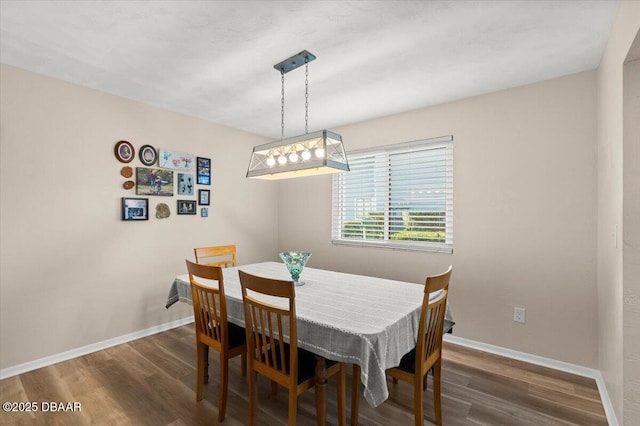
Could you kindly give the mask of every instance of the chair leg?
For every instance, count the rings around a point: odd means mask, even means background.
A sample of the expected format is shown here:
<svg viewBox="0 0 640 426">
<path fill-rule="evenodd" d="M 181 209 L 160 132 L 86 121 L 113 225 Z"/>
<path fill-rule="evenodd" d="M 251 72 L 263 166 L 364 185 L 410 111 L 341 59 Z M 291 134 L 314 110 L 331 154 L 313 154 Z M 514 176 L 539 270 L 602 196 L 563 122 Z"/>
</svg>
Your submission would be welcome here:
<svg viewBox="0 0 640 426">
<path fill-rule="evenodd" d="M 203 396 L 203 389 L 205 373 L 206 358 L 205 357 L 205 348 L 209 348 L 205 344 L 198 342 L 196 344 L 197 348 L 196 352 L 197 352 L 196 382 L 196 401 L 202 400 Z"/>
<path fill-rule="evenodd" d="M 360 390 L 359 392 L 360 380 L 360 366 L 354 363 L 352 371 L 352 388 L 351 409 L 351 413 L 350 422 L 351 426 L 357 426 L 358 422 L 359 402 Z"/>
<path fill-rule="evenodd" d="M 228 381 L 229 362 L 228 358 L 221 353 L 220 356 L 220 389 L 219 396 L 218 417 L 218 421 L 223 421 L 225 417 L 227 399 Z"/>
<path fill-rule="evenodd" d="M 441 400 L 441 359 L 439 359 L 434 366 L 433 375 L 433 392 L 434 400 L 435 422 L 438 426 L 442 426 Z"/>
<path fill-rule="evenodd" d="M 338 422 L 339 426 L 346 426 L 346 367 L 344 363 L 340 363 L 340 369 L 338 373 L 337 384 L 337 394 Z"/>
<path fill-rule="evenodd" d="M 296 426 L 297 406 L 297 393 L 295 388 L 289 389 L 289 393 L 288 414 L 288 426 Z"/>
<path fill-rule="evenodd" d="M 417 374 L 415 375 L 414 390 L 414 406 L 415 426 L 423 426 L 424 422 L 423 401 L 423 385 L 424 377 Z"/>
<path fill-rule="evenodd" d="M 209 383 L 209 377 L 208 373 L 209 369 L 209 346 L 205 344 L 204 349 L 204 358 L 205 362 L 204 369 L 204 383 L 207 384 Z"/>
<path fill-rule="evenodd" d="M 249 374 L 248 388 L 249 398 L 249 414 L 248 425 L 253 426 L 256 424 L 257 416 L 257 373 L 254 371 L 250 371 Z"/>
</svg>

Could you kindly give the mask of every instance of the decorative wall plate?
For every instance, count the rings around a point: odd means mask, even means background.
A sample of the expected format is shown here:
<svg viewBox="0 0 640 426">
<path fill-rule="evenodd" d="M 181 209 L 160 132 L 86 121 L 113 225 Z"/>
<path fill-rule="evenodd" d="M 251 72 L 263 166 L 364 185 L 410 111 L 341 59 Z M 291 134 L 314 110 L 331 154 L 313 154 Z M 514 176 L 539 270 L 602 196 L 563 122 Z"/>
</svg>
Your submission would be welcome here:
<svg viewBox="0 0 640 426">
<path fill-rule="evenodd" d="M 123 182 L 123 188 L 128 190 L 133 188 L 135 185 L 136 184 L 132 181 L 130 180 Z"/>
<path fill-rule="evenodd" d="M 149 145 L 144 145 L 140 148 L 139 155 L 140 160 L 145 166 L 150 166 L 155 164 L 157 160 L 157 152 L 153 146 Z"/>
<path fill-rule="evenodd" d="M 128 178 L 132 177 L 133 175 L 133 169 L 129 166 L 124 166 L 123 168 L 122 166 L 121 172 L 120 172 L 123 177 Z"/>
<path fill-rule="evenodd" d="M 159 203 L 156 207 L 156 218 L 161 219 L 168 218 L 171 214 L 169 206 L 165 203 Z"/>
<path fill-rule="evenodd" d="M 122 140 L 118 142 L 115 146 L 114 151 L 116 157 L 120 162 L 127 163 L 131 162 L 135 157 L 135 150 L 130 142 Z"/>
</svg>

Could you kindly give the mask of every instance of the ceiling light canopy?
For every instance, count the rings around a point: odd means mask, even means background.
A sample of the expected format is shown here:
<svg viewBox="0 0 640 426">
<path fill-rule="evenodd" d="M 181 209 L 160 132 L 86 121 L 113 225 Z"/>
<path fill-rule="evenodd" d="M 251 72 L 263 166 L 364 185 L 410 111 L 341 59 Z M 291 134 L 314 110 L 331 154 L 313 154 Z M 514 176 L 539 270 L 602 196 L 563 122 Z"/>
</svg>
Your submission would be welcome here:
<svg viewBox="0 0 640 426">
<path fill-rule="evenodd" d="M 281 126 L 282 132 L 280 140 L 254 147 L 246 177 L 272 180 L 349 171 L 349 167 L 341 136 L 328 130 L 324 130 L 308 133 L 308 63 L 315 59 L 314 55 L 305 50 L 273 66 L 281 73 L 282 90 L 281 107 Z M 284 139 L 284 74 L 297 68 L 305 64 L 305 135 Z"/>
</svg>

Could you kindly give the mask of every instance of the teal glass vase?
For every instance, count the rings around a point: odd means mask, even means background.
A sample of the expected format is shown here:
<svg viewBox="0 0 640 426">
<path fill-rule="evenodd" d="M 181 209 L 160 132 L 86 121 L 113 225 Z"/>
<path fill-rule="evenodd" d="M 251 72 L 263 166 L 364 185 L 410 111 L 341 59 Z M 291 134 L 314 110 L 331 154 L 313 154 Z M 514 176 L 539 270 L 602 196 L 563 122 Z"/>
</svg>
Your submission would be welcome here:
<svg viewBox="0 0 640 426">
<path fill-rule="evenodd" d="M 304 282 L 299 281 L 300 275 L 309 258 L 311 255 L 311 253 L 305 252 L 283 252 L 278 254 L 285 264 L 288 270 L 295 285 L 298 286 L 304 285 Z"/>
</svg>

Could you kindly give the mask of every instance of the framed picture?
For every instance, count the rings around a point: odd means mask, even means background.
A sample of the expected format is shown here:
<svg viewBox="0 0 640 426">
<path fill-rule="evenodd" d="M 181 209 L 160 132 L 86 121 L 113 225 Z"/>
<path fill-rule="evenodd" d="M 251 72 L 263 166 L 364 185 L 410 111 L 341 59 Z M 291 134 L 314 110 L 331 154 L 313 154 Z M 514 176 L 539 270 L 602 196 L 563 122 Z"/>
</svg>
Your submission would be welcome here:
<svg viewBox="0 0 640 426">
<path fill-rule="evenodd" d="M 195 175 L 191 174 L 181 173 L 177 173 L 178 178 L 177 179 L 177 194 L 180 195 L 190 195 L 190 196 L 194 195 Z"/>
<path fill-rule="evenodd" d="M 178 200 L 177 203 L 177 214 L 180 215 L 196 215 L 197 210 L 196 201 L 194 200 Z"/>
<path fill-rule="evenodd" d="M 194 156 L 191 154 L 161 149 L 160 148 L 158 156 L 159 158 L 158 163 L 159 167 L 164 168 L 179 170 L 190 171 L 194 171 Z"/>
<path fill-rule="evenodd" d="M 128 163 L 132 161 L 135 157 L 135 150 L 130 142 L 122 140 L 117 143 L 114 148 L 114 152 L 116 157 L 120 162 L 124 163 Z"/>
<path fill-rule="evenodd" d="M 173 196 L 173 171 L 169 170 L 162 170 L 150 168 L 136 167 L 136 195 Z"/>
<path fill-rule="evenodd" d="M 198 204 L 201 205 L 210 205 L 210 190 L 202 189 L 198 190 L 199 198 Z"/>
<path fill-rule="evenodd" d="M 122 220 L 125 221 L 148 220 L 148 198 L 132 198 L 122 197 Z"/>
<path fill-rule="evenodd" d="M 208 209 L 207 207 L 203 207 L 202 209 L 201 207 L 201 217 L 208 217 Z"/>
<path fill-rule="evenodd" d="M 211 159 L 201 157 L 197 157 L 197 183 L 203 185 L 211 185 Z"/>
<path fill-rule="evenodd" d="M 155 149 L 150 145 L 143 145 L 140 149 L 139 154 L 139 158 L 142 163 L 146 166 L 151 166 L 155 164 L 157 160 L 157 153 Z"/>
</svg>

